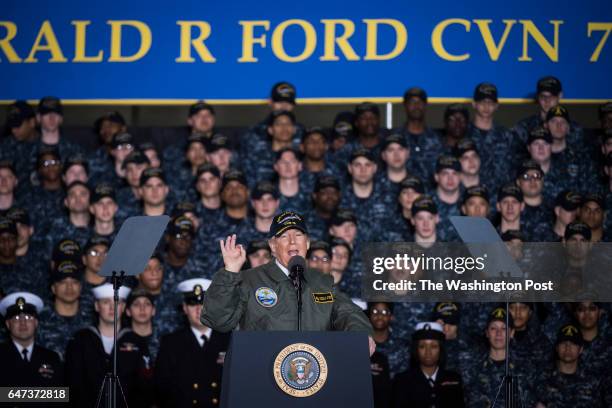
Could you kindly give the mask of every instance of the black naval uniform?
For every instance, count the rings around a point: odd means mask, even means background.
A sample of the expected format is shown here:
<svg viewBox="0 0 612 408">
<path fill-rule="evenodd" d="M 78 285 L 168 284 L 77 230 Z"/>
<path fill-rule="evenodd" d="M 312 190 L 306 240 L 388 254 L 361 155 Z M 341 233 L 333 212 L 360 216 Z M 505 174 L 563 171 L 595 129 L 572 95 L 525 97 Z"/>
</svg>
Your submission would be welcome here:
<svg viewBox="0 0 612 408">
<path fill-rule="evenodd" d="M 32 351 L 29 361 L 25 361 L 12 341 L 9 341 L 4 343 L 0 344 L 0 380 L 0 386 L 54 387 L 62 386 L 64 381 L 64 370 L 59 355 L 55 352 L 35 344 Z"/>
<path fill-rule="evenodd" d="M 98 328 L 93 326 L 77 331 L 68 344 L 66 354 L 66 374 L 67 382 L 70 388 L 70 399 L 73 407 L 84 408 L 95 407 L 100 388 L 107 372 L 112 372 L 113 350 L 110 355 L 105 352 Z M 128 404 L 130 408 L 145 407 L 149 406 L 147 399 L 152 399 L 150 375 L 144 357 L 148 356 L 148 351 L 142 339 L 129 329 L 122 329 L 117 335 L 117 373 Z M 124 407 L 123 400 L 118 390 L 117 397 L 117 407 Z"/>
<path fill-rule="evenodd" d="M 460 408 L 465 406 L 464 399 L 463 388 L 461 378 L 457 373 L 439 368 L 433 385 L 432 387 L 420 368 L 413 368 L 396 376 L 393 385 L 393 408 Z"/>
<path fill-rule="evenodd" d="M 230 334 L 212 331 L 210 339 L 205 341 L 203 346 L 201 347 L 192 330 L 188 327 L 167 335 L 162 338 L 155 370 L 155 383 L 158 405 L 165 408 L 198 407 L 215 407 L 219 405 L 223 358 L 229 343 Z"/>
</svg>

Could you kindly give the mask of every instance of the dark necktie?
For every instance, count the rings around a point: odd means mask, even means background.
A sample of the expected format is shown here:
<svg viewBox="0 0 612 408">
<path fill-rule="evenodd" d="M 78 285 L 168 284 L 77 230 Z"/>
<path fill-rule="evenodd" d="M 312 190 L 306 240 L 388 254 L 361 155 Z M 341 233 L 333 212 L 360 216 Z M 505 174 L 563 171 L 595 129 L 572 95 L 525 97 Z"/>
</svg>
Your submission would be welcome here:
<svg viewBox="0 0 612 408">
<path fill-rule="evenodd" d="M 428 382 L 431 388 L 434 388 L 435 386 L 435 381 L 430 377 L 428 377 Z"/>
<path fill-rule="evenodd" d="M 203 342 L 201 347 L 203 348 L 206 344 L 207 338 L 206 339 L 206 335 L 203 334 L 202 333 L 201 338 Z"/>
<path fill-rule="evenodd" d="M 23 361 L 27 362 L 29 361 L 28 358 L 28 350 L 24 348 L 21 353 L 23 356 Z"/>
</svg>

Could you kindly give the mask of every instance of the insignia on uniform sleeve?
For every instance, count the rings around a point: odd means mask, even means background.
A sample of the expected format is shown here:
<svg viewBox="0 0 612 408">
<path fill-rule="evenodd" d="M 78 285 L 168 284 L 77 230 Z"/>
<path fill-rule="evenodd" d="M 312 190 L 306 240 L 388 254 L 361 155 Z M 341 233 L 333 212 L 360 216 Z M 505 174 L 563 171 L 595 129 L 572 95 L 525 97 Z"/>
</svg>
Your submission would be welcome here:
<svg viewBox="0 0 612 408">
<path fill-rule="evenodd" d="M 315 303 L 332 303 L 335 301 L 331 292 L 324 292 L 322 293 L 312 293 L 313 298 Z"/>
<path fill-rule="evenodd" d="M 261 306 L 266 307 L 272 307 L 276 305 L 278 300 L 278 297 L 275 291 L 267 287 L 259 287 L 255 292 L 255 296 L 256 300 Z"/>
<path fill-rule="evenodd" d="M 294 397 L 308 397 L 318 392 L 324 385 L 326 381 L 328 373 L 328 368 L 326 360 L 322 353 L 317 348 L 305 343 L 295 343 L 284 348 L 277 356 L 274 362 L 273 371 L 276 383 L 283 392 Z"/>
</svg>

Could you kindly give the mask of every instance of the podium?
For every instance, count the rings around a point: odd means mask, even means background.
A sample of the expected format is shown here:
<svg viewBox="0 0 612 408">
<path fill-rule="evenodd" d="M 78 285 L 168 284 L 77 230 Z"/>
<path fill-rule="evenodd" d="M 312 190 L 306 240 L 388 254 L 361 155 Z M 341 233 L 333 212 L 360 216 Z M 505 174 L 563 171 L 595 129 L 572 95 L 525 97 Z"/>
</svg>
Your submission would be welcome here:
<svg viewBox="0 0 612 408">
<path fill-rule="evenodd" d="M 358 332 L 282 331 L 273 332 L 259 331 L 234 331 L 224 365 L 220 406 L 224 408 L 241 408 L 253 406 L 292 407 L 311 407 L 316 406 L 331 407 L 373 408 L 372 382 L 369 355 L 367 334 Z"/>
</svg>

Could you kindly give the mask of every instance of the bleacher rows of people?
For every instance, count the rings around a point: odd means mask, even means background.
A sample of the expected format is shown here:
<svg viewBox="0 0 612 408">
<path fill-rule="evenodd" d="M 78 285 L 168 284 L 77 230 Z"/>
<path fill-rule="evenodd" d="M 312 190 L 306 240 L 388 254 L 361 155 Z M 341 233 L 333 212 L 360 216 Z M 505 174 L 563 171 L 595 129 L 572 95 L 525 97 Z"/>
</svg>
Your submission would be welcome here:
<svg viewBox="0 0 612 408">
<path fill-rule="evenodd" d="M 537 81 L 535 114 L 509 128 L 497 125 L 498 96 L 496 86 L 485 82 L 475 88 L 472 109 L 458 103 L 446 107 L 442 131 L 431 130 L 426 121 L 427 93 L 416 87 L 404 92 L 405 126 L 390 131 L 381 127 L 379 106 L 364 101 L 352 112 L 339 112 L 331 129 L 303 127 L 295 117 L 296 89 L 284 81 L 271 88 L 269 117 L 236 138 L 217 132 L 214 107 L 201 101 L 188 108 L 186 133 L 168 146 L 136 142 L 119 112 L 109 112 L 94 123 L 101 145 L 91 152 L 67 140 L 62 130 L 63 108 L 59 98 L 43 97 L 36 109 L 22 100 L 10 105 L 0 149 L 0 288 L 6 322 L 0 329 L 7 341 L 0 352 L 30 362 L 21 352 L 31 339 L 60 356 L 41 365 L 55 368 L 29 372 L 31 381 L 55 381 L 88 391 L 75 392 L 76 406 L 92 406 L 97 395 L 95 387 L 110 363 L 108 335 L 113 329 L 106 278 L 97 275 L 122 221 L 133 215 L 169 215 L 173 218 L 159 247 L 142 274 L 127 283 L 120 349 L 132 406 L 208 406 L 218 404 L 221 364 L 227 337 L 201 326 L 198 309 L 208 281 L 222 264 L 218 241 L 233 233 L 246 248 L 250 267 L 269 261 L 272 255 L 266 241 L 272 217 L 281 210 L 294 210 L 304 215 L 312 243 L 308 263 L 332 275 L 342 291 L 357 299 L 361 294 L 362 264 L 361 253 L 364 242 L 451 242 L 460 240 L 448 219 L 454 215 L 489 217 L 504 240 L 516 242 L 612 241 L 612 170 L 612 101 L 599 107 L 600 128 L 587 132 L 570 119 L 569 110 L 561 104 L 562 86 L 558 79 L 548 76 Z M 408 406 L 404 371 L 424 366 L 415 349 L 424 340 L 439 342 L 445 352 L 446 369 L 459 372 L 466 406 L 487 406 L 494 400 L 506 355 L 500 349 L 499 309 L 490 303 L 441 304 L 399 303 L 367 305 L 378 347 L 372 363 L 377 406 Z M 609 304 L 585 302 L 578 304 L 513 304 L 512 364 L 524 381 L 524 395 L 530 406 L 606 406 L 612 358 Z M 183 378 L 181 364 L 194 364 L 186 350 L 193 346 L 203 348 L 207 363 Z M 567 342 L 579 346 L 574 355 L 575 376 L 552 363 L 556 352 L 562 362 Z M 425 334 L 418 324 L 437 319 L 443 330 L 444 342 L 430 324 Z M 442 382 L 433 377 L 435 395 L 443 395 Z M 550 392 L 538 394 L 536 384 L 550 384 Z M 11 373 L 1 373 L 2 382 L 11 380 Z M 171 357 L 182 348 L 186 355 Z"/>
</svg>

